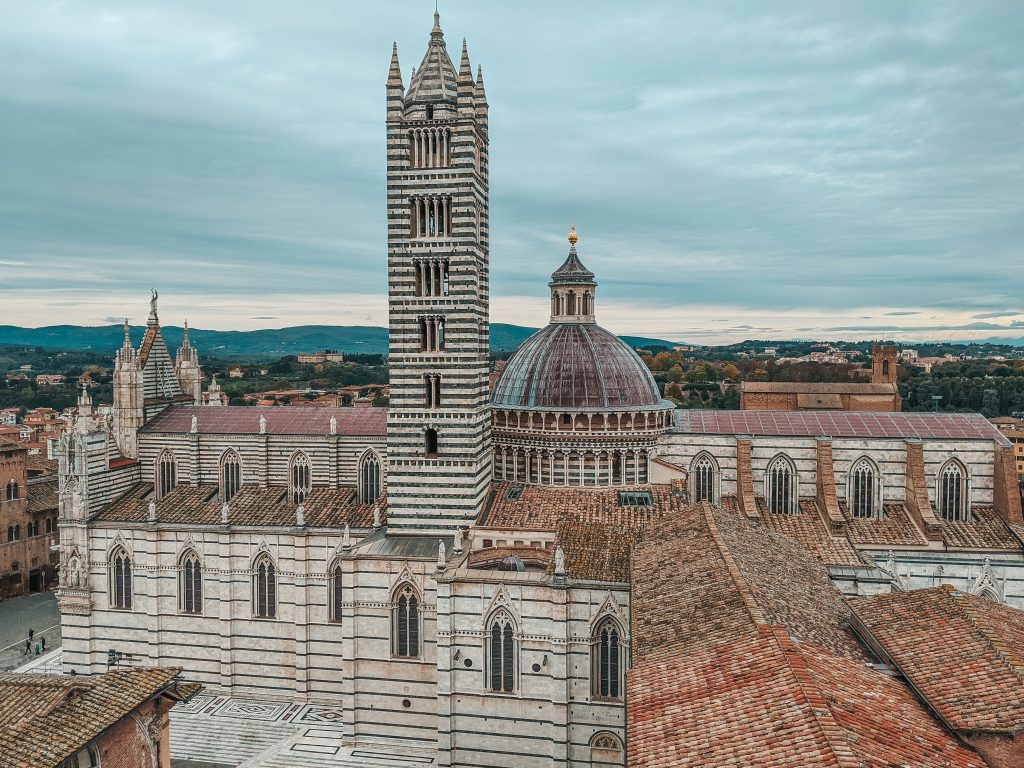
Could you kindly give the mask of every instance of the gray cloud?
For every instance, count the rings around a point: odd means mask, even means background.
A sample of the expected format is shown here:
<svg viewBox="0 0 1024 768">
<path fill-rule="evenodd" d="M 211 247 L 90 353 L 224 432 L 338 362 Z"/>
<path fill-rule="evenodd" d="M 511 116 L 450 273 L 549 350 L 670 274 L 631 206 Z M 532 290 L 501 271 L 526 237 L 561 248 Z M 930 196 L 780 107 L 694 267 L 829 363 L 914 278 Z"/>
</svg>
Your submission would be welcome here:
<svg viewBox="0 0 1024 768">
<path fill-rule="evenodd" d="M 882 318 L 929 306 L 943 312 L 934 327 L 973 331 L 949 313 L 1010 309 L 1024 292 L 1024 140 L 1024 69 L 1019 52 L 1024 20 L 1015 6 L 997 1 L 839 4 L 742 0 L 719 4 L 646 3 L 640 6 L 605 1 L 590 3 L 452 4 L 441 16 L 453 56 L 465 34 L 474 64 L 482 62 L 491 106 L 492 282 L 496 315 L 505 297 L 535 296 L 543 309 L 546 277 L 564 255 L 567 224 L 581 228 L 580 252 L 601 283 L 601 301 L 665 308 L 688 305 L 672 322 L 681 338 L 726 321 L 725 337 L 766 327 L 765 315 L 803 308 Z M 115 304 L 158 284 L 163 296 L 187 296 L 189 304 L 231 326 L 268 310 L 287 322 L 304 322 L 305 314 L 287 315 L 273 295 L 309 293 L 313 305 L 332 301 L 333 293 L 384 294 L 385 274 L 383 88 L 393 38 L 398 40 L 405 79 L 424 53 L 431 13 L 412 0 L 358 5 L 308 0 L 299 14 L 285 4 L 231 0 L 219 3 L 107 0 L 101 4 L 54 4 L 9 0 L 0 10 L 0 300 L 30 297 L 74 320 L 68 305 L 39 294 L 60 287 L 111 301 L 110 313 L 140 310 Z M 757 309 L 763 314 L 746 329 L 724 307 Z M 822 328 L 808 318 L 771 329 Z M 219 313 L 228 298 L 237 314 Z M 630 330 L 646 328 L 642 313 Z"/>
</svg>

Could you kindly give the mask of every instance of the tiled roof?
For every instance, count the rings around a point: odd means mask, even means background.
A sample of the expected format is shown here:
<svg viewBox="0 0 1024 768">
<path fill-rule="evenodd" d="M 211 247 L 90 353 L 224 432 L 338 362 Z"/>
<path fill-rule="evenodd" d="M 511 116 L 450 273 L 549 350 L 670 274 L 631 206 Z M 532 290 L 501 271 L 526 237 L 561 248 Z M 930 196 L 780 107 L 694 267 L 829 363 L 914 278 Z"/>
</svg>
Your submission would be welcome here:
<svg viewBox="0 0 1024 768">
<path fill-rule="evenodd" d="M 757 496 L 757 504 L 761 517 L 769 528 L 785 535 L 799 543 L 820 561 L 828 565 L 856 566 L 863 564 L 847 537 L 831 535 L 825 525 L 819 512 L 814 498 L 799 499 L 799 512 L 795 514 L 782 514 L 770 512 L 763 498 Z"/>
<path fill-rule="evenodd" d="M 345 486 L 338 488 L 313 488 L 303 504 L 306 527 L 340 528 L 347 524 L 355 528 L 368 528 L 372 525 L 374 505 L 381 506 L 382 520 L 386 520 L 386 494 L 382 495 L 374 504 L 359 504 L 356 487 Z M 240 526 L 296 526 L 296 506 L 289 501 L 286 487 L 260 488 L 256 486 L 243 486 L 229 502 L 229 524 Z M 221 504 L 218 486 L 206 485 L 195 486 L 180 484 L 156 503 L 157 522 L 202 525 L 219 525 L 221 520 Z M 148 521 L 148 507 L 153 494 L 152 483 L 138 483 L 94 516 L 94 521 L 144 523 Z"/>
<path fill-rule="evenodd" d="M 965 594 L 948 585 L 935 588 L 855 598 L 850 601 L 855 614 L 893 662 L 927 701 L 954 729 L 1014 732 L 1024 726 L 1024 611 L 996 603 L 980 596 Z"/>
<path fill-rule="evenodd" d="M 0 673 L 0 765 L 22 768 L 49 768 L 59 763 L 155 696 L 167 692 L 176 699 L 183 700 L 197 691 L 195 685 L 183 690 L 177 688 L 176 678 L 181 668 L 170 667 L 111 671 L 96 677 Z"/>
<path fill-rule="evenodd" d="M 853 544 L 927 546 L 927 540 L 910 516 L 902 502 L 884 503 L 884 518 L 858 518 L 849 513 L 847 500 L 843 499 L 838 503 L 846 522 L 846 535 Z"/>
<path fill-rule="evenodd" d="M 645 526 L 639 543 L 633 548 L 631 567 L 634 659 L 655 658 L 731 640 L 750 632 L 757 625 L 783 626 L 791 633 L 849 658 L 865 659 L 859 645 L 844 627 L 849 612 L 821 564 L 796 542 L 728 511 L 701 504 L 679 514 L 667 515 Z"/>
<path fill-rule="evenodd" d="M 740 387 L 742 392 L 757 393 L 820 394 L 850 394 L 891 395 L 898 392 L 898 386 L 894 383 L 844 382 L 835 383 L 827 382 L 772 382 L 742 381 Z"/>
<path fill-rule="evenodd" d="M 579 580 L 628 582 L 630 577 L 630 548 L 637 537 L 637 529 L 621 526 L 573 521 L 564 521 L 558 524 L 558 543 L 563 548 L 567 576 Z M 553 563 L 548 570 L 553 572 Z"/>
<path fill-rule="evenodd" d="M 944 542 L 949 546 L 955 547 L 993 549 L 1008 549 L 1021 550 L 1022 544 L 992 506 L 988 505 L 974 505 L 971 510 L 972 516 L 971 521 L 958 521 L 942 520 L 942 533 Z"/>
<path fill-rule="evenodd" d="M 51 511 L 56 511 L 58 507 L 58 479 L 53 479 L 40 482 L 29 481 L 28 490 L 28 513 L 36 513 Z"/>
<path fill-rule="evenodd" d="M 684 508 L 684 500 L 674 494 L 669 485 L 653 485 L 619 489 L 541 486 L 508 482 L 495 482 L 492 486 L 488 502 L 477 524 L 484 527 L 511 528 L 526 530 L 556 530 L 558 523 L 566 520 L 614 525 L 635 528 L 664 512 Z M 651 492 L 652 506 L 620 506 L 619 501 L 619 490 L 642 490 Z M 521 492 L 514 499 L 508 493 L 514 488 L 520 488 Z"/>
<path fill-rule="evenodd" d="M 679 431 L 690 434 L 703 434 L 792 436 L 867 437 L 905 439 L 917 438 L 928 439 L 974 440 L 994 441 L 1004 445 L 1011 445 L 1006 437 L 980 414 L 900 412 L 878 413 L 834 411 L 821 412 L 695 410 L 681 409 L 676 411 L 676 426 Z"/>
<path fill-rule="evenodd" d="M 337 421 L 337 434 L 356 436 L 384 436 L 386 432 L 387 408 L 299 407 L 295 408 L 227 406 L 213 408 L 198 406 L 178 406 L 165 409 L 143 428 L 142 432 L 167 433 L 187 433 L 191 431 L 192 416 L 196 416 L 199 434 L 259 434 L 259 422 L 261 414 L 266 420 L 266 433 L 274 435 L 330 435 L 330 420 L 333 415 Z"/>
<path fill-rule="evenodd" d="M 794 642 L 783 629 L 761 626 L 740 639 L 635 665 L 627 674 L 628 765 L 633 768 L 890 768 L 897 766 L 920 768 L 985 768 L 981 758 L 961 745 L 938 724 L 899 680 L 806 642 Z"/>
</svg>

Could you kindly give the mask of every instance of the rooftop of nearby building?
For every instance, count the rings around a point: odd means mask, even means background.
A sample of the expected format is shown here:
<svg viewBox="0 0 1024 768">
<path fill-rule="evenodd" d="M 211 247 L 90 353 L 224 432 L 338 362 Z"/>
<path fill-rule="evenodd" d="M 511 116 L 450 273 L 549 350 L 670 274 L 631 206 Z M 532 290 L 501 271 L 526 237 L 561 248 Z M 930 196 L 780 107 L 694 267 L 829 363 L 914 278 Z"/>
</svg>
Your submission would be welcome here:
<svg viewBox="0 0 1024 768">
<path fill-rule="evenodd" d="M 168 667 L 111 671 L 94 677 L 82 677 L 42 674 L 0 673 L 0 764 L 12 766 L 48 766 L 57 765 L 155 696 L 165 696 L 174 702 L 186 700 L 199 691 L 201 686 L 179 681 L 180 668 Z"/>
<path fill-rule="evenodd" d="M 881 646 L 885 655 L 954 729 L 1019 733 L 1024 727 L 1024 612 L 979 595 L 965 594 L 947 584 L 936 588 L 855 598 L 850 601 L 858 624 L 870 640 Z"/>
<path fill-rule="evenodd" d="M 273 435 L 331 435 L 331 418 L 336 420 L 336 434 L 354 436 L 384 436 L 386 432 L 387 408 L 303 407 L 280 408 L 272 407 L 224 406 L 215 408 L 199 406 L 177 406 L 167 408 L 149 422 L 141 431 L 145 433 L 189 433 L 192 429 L 192 420 L 195 416 L 198 434 L 260 434 L 260 416 L 266 421 L 265 433 Z"/>
<path fill-rule="evenodd" d="M 740 381 L 740 389 L 744 392 L 750 393 L 827 394 L 867 394 L 890 395 L 898 391 L 897 383 L 841 382 L 780 382 Z"/>
<path fill-rule="evenodd" d="M 749 435 L 766 436 L 799 436 L 845 438 L 984 440 L 1006 445 L 1010 444 L 1004 435 L 981 414 L 963 413 L 886 412 L 852 412 L 838 411 L 816 412 L 770 411 L 702 410 L 679 409 L 675 413 L 676 429 L 680 432 L 694 434 Z"/>
</svg>

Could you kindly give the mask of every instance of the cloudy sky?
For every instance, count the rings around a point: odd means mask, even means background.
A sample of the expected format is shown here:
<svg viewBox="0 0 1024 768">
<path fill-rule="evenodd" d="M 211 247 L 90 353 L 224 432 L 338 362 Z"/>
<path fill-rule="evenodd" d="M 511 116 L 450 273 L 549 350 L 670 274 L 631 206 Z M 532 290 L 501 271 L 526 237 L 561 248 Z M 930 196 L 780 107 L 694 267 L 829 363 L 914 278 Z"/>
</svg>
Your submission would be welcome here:
<svg viewBox="0 0 1024 768">
<path fill-rule="evenodd" d="M 702 342 L 791 337 L 934 339 L 1024 337 L 1024 18 L 1016 2 L 762 2 L 440 2 L 442 24 L 453 57 L 466 36 L 473 65 L 482 64 L 491 109 L 492 319 L 536 326 L 546 321 L 546 277 L 564 258 L 567 225 L 579 227 L 581 256 L 600 280 L 598 319 L 612 331 Z M 0 4 L 0 324 L 39 325 L 144 320 L 150 286 L 160 289 L 162 320 L 207 328 L 265 328 L 309 323 L 385 324 L 384 84 L 393 40 L 397 41 L 405 82 L 425 51 L 434 5 L 427 0 L 354 3 L 332 0 L 164 0 L 6 0 Z"/>
</svg>

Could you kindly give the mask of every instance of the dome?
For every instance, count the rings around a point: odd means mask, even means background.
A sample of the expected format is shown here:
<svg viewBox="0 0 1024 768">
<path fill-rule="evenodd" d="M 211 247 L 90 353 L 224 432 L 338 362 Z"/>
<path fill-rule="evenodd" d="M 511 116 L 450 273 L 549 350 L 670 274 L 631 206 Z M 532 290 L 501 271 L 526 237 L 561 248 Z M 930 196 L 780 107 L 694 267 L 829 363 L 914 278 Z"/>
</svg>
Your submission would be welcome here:
<svg viewBox="0 0 1024 768">
<path fill-rule="evenodd" d="M 594 323 L 552 323 L 528 338 L 509 360 L 494 386 L 490 402 L 496 407 L 560 411 L 601 410 L 630 410 L 663 406 L 664 402 L 651 373 L 637 354 L 622 340 Z"/>
</svg>

